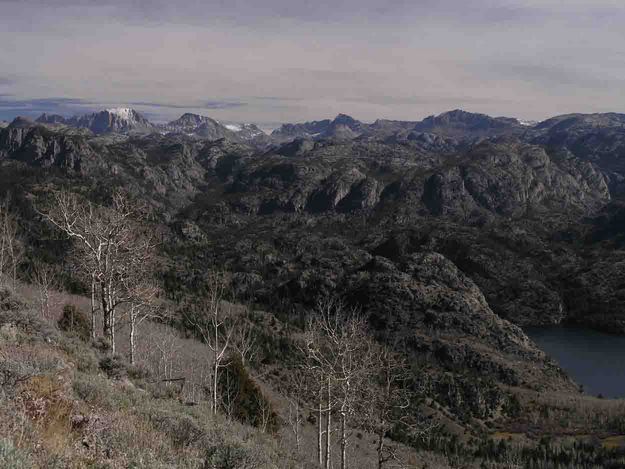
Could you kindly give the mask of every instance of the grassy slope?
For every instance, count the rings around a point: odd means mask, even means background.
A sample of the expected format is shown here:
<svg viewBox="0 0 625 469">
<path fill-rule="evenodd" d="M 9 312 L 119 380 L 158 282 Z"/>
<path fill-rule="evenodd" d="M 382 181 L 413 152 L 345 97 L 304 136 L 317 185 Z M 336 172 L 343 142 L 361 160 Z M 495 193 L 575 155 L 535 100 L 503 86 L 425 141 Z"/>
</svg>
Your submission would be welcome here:
<svg viewBox="0 0 625 469">
<path fill-rule="evenodd" d="M 315 456 L 316 432 L 314 424 L 307 420 L 310 412 L 304 411 L 299 452 L 288 424 L 290 410 L 288 400 L 271 386 L 271 379 L 254 372 L 256 381 L 279 416 L 282 426 L 274 436 L 220 415 L 212 415 L 201 388 L 202 356 L 209 356 L 204 344 L 183 337 L 167 326 L 148 323 L 140 330 L 139 355 L 143 367 L 134 367 L 117 359 L 113 365 L 104 366 L 106 355 L 93 344 L 59 330 L 57 324 L 63 304 L 72 303 L 86 311 L 89 301 L 81 296 L 53 293 L 48 317 L 44 319 L 36 306 L 23 298 L 36 298 L 36 291 L 31 285 L 20 285 L 14 290 L 0 288 L 0 467 L 10 469 L 37 467 L 46 468 L 128 468 L 229 468 L 243 469 L 316 467 L 311 461 Z M 375 467 L 375 437 L 359 431 L 349 452 L 354 467 Z M 412 463 L 432 467 L 447 467 L 446 457 L 427 452 L 417 453 L 402 447 L 403 456 Z M 182 393 L 177 386 L 159 383 L 162 378 L 171 375 L 188 377 Z M 169 374 L 162 376 L 163 355 L 172 352 Z M 264 318 L 275 330 L 281 327 L 277 320 Z M 333 444 L 335 458 L 339 453 L 338 447 Z M 120 345 L 126 340 L 119 334 Z M 159 346 L 148 347 L 148 342 Z"/>
<path fill-rule="evenodd" d="M 203 396 L 200 381 L 189 379 L 182 394 L 176 386 L 161 384 L 162 352 L 176 351 L 169 376 L 201 376 L 201 357 L 207 355 L 205 346 L 191 339 L 184 338 L 166 326 L 147 324 L 141 332 L 140 352 L 143 368 L 132 367 L 120 360 L 103 367 L 105 355 L 95 346 L 58 329 L 56 324 L 62 304 L 70 302 L 85 307 L 87 299 L 76 296 L 55 294 L 49 318 L 44 318 L 24 298 L 34 298 L 34 289 L 23 284 L 16 293 L 0 288 L 0 467 L 11 469 L 36 467 L 185 468 L 313 468 L 316 440 L 315 426 L 309 419 L 312 412 L 304 410 L 300 451 L 295 450 L 294 437 L 288 424 L 290 408 L 273 376 L 284 376 L 279 363 L 253 371 L 256 381 L 282 421 L 282 427 L 274 436 L 219 415 L 213 416 Z M 457 452 L 444 444 L 437 454 L 425 451 L 416 452 L 400 446 L 400 454 L 410 467 L 446 468 L 451 467 L 479 467 L 483 461 L 490 468 L 511 467 L 511 457 L 519 454 L 521 448 L 536 448 L 539 441 L 548 436 L 553 448 L 570 447 L 575 443 L 621 452 L 625 444 L 625 404 L 618 400 L 605 400 L 567 393 L 549 395 L 515 388 L 520 402 L 520 411 L 517 419 L 498 419 L 478 425 L 485 429 L 483 437 L 506 442 L 509 456 L 490 455 L 476 458 L 474 437 L 453 420 L 444 418 L 450 412 L 433 402 L 431 408 L 448 431 L 455 434 L 469 453 Z M 375 467 L 374 436 L 356 430 L 349 450 L 353 468 Z M 281 324 L 267 312 L 264 320 L 266 329 L 280 332 Z M 148 341 L 160 344 L 152 354 L 145 345 Z M 602 467 L 593 465 L 572 467 Z"/>
<path fill-rule="evenodd" d="M 192 406 L 185 405 L 168 387 L 150 384 L 144 375 L 121 363 L 114 371 L 115 380 L 103 372 L 99 364 L 103 356 L 97 349 L 77 338 L 61 332 L 50 322 L 40 318 L 26 303 L 6 291 L 1 291 L 0 299 L 0 468 L 127 467 L 163 468 L 168 467 L 195 467 L 280 468 L 303 467 L 275 438 L 257 430 L 211 414 L 205 402 Z"/>
</svg>

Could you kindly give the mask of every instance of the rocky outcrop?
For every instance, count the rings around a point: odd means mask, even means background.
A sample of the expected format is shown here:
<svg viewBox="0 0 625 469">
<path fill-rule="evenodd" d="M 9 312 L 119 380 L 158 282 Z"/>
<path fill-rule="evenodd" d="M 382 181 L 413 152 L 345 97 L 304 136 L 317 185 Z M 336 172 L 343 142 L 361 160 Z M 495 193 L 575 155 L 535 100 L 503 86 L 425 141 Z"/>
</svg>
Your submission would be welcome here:
<svg viewBox="0 0 625 469">
<path fill-rule="evenodd" d="M 617 208 L 619 196 L 612 187 L 617 168 L 608 166 L 605 160 L 576 156 L 575 138 L 558 147 L 538 142 L 555 129 L 580 138 L 589 132 L 608 129 L 618 135 L 620 116 L 570 117 L 528 128 L 523 138 L 505 136 L 474 141 L 472 126 L 480 127 L 483 118 L 452 112 L 438 123 L 448 125 L 463 121 L 469 130 L 455 138 L 415 130 L 415 122 L 378 121 L 368 126 L 347 116 L 302 126 L 310 131 L 322 129 L 326 136 L 301 138 L 263 152 L 234 138 L 203 139 L 180 132 L 140 135 L 78 133 L 66 125 L 39 124 L 20 118 L 0 132 L 0 159 L 36 167 L 59 168 L 55 175 L 79 175 L 95 185 L 120 186 L 148 202 L 163 219 L 191 223 L 194 229 L 183 237 L 196 243 L 209 238 L 213 226 L 223 227 L 216 237 L 227 239 L 229 233 L 261 225 L 271 234 L 284 225 L 290 228 L 284 239 L 286 246 L 314 232 L 336 237 L 347 246 L 347 257 L 383 256 L 398 264 L 403 257 L 424 251 L 438 252 L 448 258 L 476 283 L 494 313 L 516 324 L 552 324 L 570 320 L 620 325 L 619 263 L 613 261 L 613 252 L 623 249 L 622 224 L 618 209 L 603 213 L 606 204 Z M 321 284 L 332 281 L 334 269 L 343 276 L 347 270 L 360 267 L 346 261 L 350 268 L 331 262 L 332 268 L 308 271 Z M 189 114 L 178 120 L 179 128 L 195 129 L 205 124 L 222 125 L 211 119 Z M 487 126 L 504 130 L 515 123 L 496 119 Z M 278 255 L 287 266 L 296 261 L 297 254 Z M 309 270 L 292 266 L 292 276 Z M 335 138 L 346 131 L 349 138 Z"/>
<path fill-rule="evenodd" d="M 526 137 L 529 141 L 547 147 L 550 152 L 580 159 L 592 163 L 602 170 L 608 179 L 612 194 L 625 194 L 625 114 L 608 113 L 606 114 L 573 114 L 556 117 L 543 122 L 536 126 Z"/>
<path fill-rule="evenodd" d="M 250 144 L 258 148 L 265 148 L 272 143 L 271 138 L 257 126 L 253 124 L 224 124 L 214 119 L 208 117 L 190 113 L 186 113 L 179 118 L 166 124 L 159 126 L 160 131 L 167 133 L 182 134 L 212 141 L 216 141 L 224 138 L 234 142 Z"/>
<path fill-rule="evenodd" d="M 476 138 L 491 137 L 505 135 L 517 135 L 522 134 L 525 130 L 524 126 L 516 119 L 512 118 L 500 117 L 495 118 L 482 114 L 468 112 L 460 110 L 454 110 L 435 116 L 431 116 L 416 124 L 413 130 L 420 132 L 426 132 L 449 137 Z"/>
<path fill-rule="evenodd" d="M 211 140 L 218 140 L 224 138 L 235 138 L 235 133 L 219 122 L 206 116 L 201 116 L 196 114 L 186 113 L 176 120 L 170 122 L 161 128 L 168 132 L 188 134 Z"/>
<path fill-rule="evenodd" d="M 270 136 L 277 142 L 288 142 L 298 138 L 310 138 L 325 134 L 332 123 L 328 118 L 327 120 L 309 122 L 300 124 L 285 124 L 274 130 Z"/>
<path fill-rule="evenodd" d="M 47 124 L 66 124 L 68 120 L 64 117 L 60 115 L 54 114 L 48 114 L 44 113 L 36 119 L 37 124 L 38 123 Z"/>
<path fill-rule="evenodd" d="M 117 133 L 150 133 L 156 130 L 153 124 L 132 108 L 116 108 L 114 109 L 109 109 L 92 114 L 79 117 L 74 117 L 65 121 L 68 125 L 91 130 L 94 134 Z"/>
<path fill-rule="evenodd" d="M 485 209 L 490 212 L 509 217 L 519 217 L 531 211 L 578 209 L 581 213 L 588 213 L 601 207 L 611 199 L 606 178 L 595 166 L 572 159 L 551 159 L 542 148 L 515 143 L 500 143 L 486 142 L 471 150 L 461 164 L 449 167 L 432 175 L 426 180 L 423 195 L 423 201 L 433 215 L 455 214 L 461 216 L 478 209 Z"/>
<path fill-rule="evenodd" d="M 81 172 L 92 163 L 95 157 L 92 149 L 82 138 L 60 134 L 51 133 L 43 127 L 27 125 L 22 122 L 14 122 L 0 133 L 0 159 L 9 158 L 24 162 L 32 166 L 47 167 L 59 167 L 74 172 Z"/>
</svg>

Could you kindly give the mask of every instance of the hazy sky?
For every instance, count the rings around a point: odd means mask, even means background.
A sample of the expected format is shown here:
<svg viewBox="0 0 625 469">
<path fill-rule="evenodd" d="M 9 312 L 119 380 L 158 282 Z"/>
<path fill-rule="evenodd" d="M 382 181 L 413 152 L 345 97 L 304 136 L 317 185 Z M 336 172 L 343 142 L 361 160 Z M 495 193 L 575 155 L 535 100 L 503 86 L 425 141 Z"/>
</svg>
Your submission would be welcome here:
<svg viewBox="0 0 625 469">
<path fill-rule="evenodd" d="M 625 111 L 625 2 L 621 0 L 113 0 L 0 0 L 0 119 L 50 112 L 73 114 L 114 106 L 132 106 L 158 121 L 176 117 L 188 110 L 228 121 L 250 121 L 270 126 L 278 122 L 327 118 L 343 112 L 366 121 L 382 118 L 414 120 L 455 108 L 534 120 L 569 112 Z"/>
</svg>

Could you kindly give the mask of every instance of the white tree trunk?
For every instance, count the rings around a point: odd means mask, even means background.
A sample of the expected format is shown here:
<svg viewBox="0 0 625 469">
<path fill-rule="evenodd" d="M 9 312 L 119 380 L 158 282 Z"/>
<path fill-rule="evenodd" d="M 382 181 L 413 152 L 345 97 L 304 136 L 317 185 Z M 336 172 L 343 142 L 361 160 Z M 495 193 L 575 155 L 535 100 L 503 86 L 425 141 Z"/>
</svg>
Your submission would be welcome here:
<svg viewBox="0 0 625 469">
<path fill-rule="evenodd" d="M 346 432 L 346 414 L 344 410 L 341 413 L 341 469 L 347 469 L 347 458 L 346 451 L 347 447 Z"/>
<path fill-rule="evenodd" d="M 323 415 L 322 404 L 322 398 L 323 388 L 322 386 L 319 393 L 318 412 L 318 423 L 317 427 L 318 431 L 318 442 L 317 440 L 318 448 L 317 446 L 318 452 L 318 465 L 322 467 L 323 461 L 323 450 L 322 437 L 323 433 L 322 428 L 322 419 Z"/>
<path fill-rule="evenodd" d="M 108 302 L 109 304 L 109 322 L 110 328 L 109 332 L 111 349 L 111 354 L 115 356 L 116 350 L 116 342 L 115 338 L 116 326 L 116 314 L 114 300 L 115 302 L 115 296 L 113 287 L 110 285 L 108 290 L 109 296 Z"/>
<path fill-rule="evenodd" d="M 331 406 L 331 385 L 330 378 L 328 378 L 327 383 L 327 398 L 326 421 L 326 446 L 325 465 L 325 469 L 330 469 L 331 459 Z"/>
<path fill-rule="evenodd" d="M 97 328 L 96 319 L 97 312 L 96 301 L 96 289 L 95 276 L 92 272 L 91 283 L 91 337 L 94 341 L 96 338 L 96 326 Z"/>
<path fill-rule="evenodd" d="M 213 373 L 213 390 L 212 388 L 213 396 L 213 414 L 217 415 L 218 405 L 218 388 L 217 390 L 218 382 L 218 375 L 219 363 L 216 357 L 214 364 Z"/>
<path fill-rule="evenodd" d="M 109 294 L 107 286 L 105 281 L 100 281 L 100 296 L 103 318 L 103 333 L 104 339 L 108 342 L 110 347 L 110 340 L 111 318 L 109 304 Z"/>
<path fill-rule="evenodd" d="M 135 336 L 136 320 L 136 316 L 134 306 L 131 306 L 130 315 L 130 322 L 129 329 L 130 327 L 129 336 L 129 343 L 130 361 L 131 365 L 135 365 Z"/>
<path fill-rule="evenodd" d="M 299 455 L 300 449 L 300 439 L 299 428 L 300 424 L 299 409 L 299 399 L 296 399 L 295 414 L 295 432 L 296 448 Z"/>
<path fill-rule="evenodd" d="M 380 430 L 378 437 L 377 451 L 378 455 L 378 469 L 383 469 L 384 461 L 385 463 L 383 454 L 384 450 L 384 434 L 383 430 Z"/>
</svg>

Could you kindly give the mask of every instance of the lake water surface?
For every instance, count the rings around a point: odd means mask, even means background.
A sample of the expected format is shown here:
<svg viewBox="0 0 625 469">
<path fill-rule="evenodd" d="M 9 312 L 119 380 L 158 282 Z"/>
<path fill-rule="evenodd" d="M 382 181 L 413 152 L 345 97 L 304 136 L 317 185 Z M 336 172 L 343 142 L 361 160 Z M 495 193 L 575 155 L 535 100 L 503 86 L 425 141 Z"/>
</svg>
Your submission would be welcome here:
<svg viewBox="0 0 625 469">
<path fill-rule="evenodd" d="M 558 326 L 554 327 L 533 327 L 525 329 L 526 334 L 544 351 L 549 355 L 579 384 L 583 385 L 584 390 L 587 394 L 596 395 L 601 394 L 605 397 L 625 397 L 625 336 L 616 336 L 588 329 L 571 327 Z"/>
</svg>

